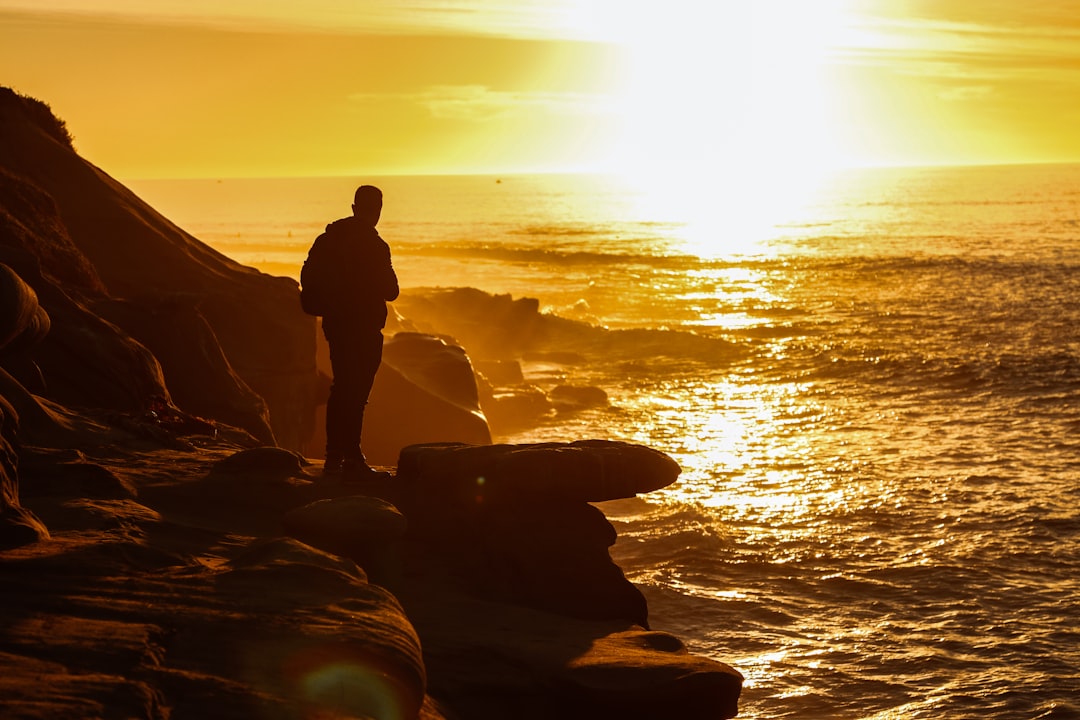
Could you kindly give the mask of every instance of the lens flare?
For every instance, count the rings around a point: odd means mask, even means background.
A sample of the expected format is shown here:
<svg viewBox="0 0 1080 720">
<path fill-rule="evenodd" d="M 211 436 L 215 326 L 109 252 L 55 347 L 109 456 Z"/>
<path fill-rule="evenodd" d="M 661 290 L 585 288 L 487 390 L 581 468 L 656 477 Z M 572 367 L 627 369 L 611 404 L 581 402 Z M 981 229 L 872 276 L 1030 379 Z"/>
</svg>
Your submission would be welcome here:
<svg viewBox="0 0 1080 720">
<path fill-rule="evenodd" d="M 294 691 L 308 706 L 308 718 L 312 719 L 338 716 L 368 718 L 375 720 L 403 720 L 416 716 L 417 709 L 404 685 L 386 666 L 385 659 L 373 654 L 367 654 L 353 647 L 327 645 L 309 649 L 295 657 L 286 669 L 286 675 Z"/>
</svg>

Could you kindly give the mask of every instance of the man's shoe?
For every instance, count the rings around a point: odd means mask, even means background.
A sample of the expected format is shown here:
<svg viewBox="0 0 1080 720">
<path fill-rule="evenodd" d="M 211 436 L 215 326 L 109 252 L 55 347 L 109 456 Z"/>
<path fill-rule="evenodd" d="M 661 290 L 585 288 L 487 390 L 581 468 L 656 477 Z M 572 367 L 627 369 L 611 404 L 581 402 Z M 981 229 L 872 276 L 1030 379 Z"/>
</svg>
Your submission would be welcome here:
<svg viewBox="0 0 1080 720">
<path fill-rule="evenodd" d="M 324 463 L 322 475 L 325 477 L 339 477 L 342 475 L 344 467 L 344 461 L 339 458 L 329 458 L 328 456 Z"/>
<path fill-rule="evenodd" d="M 367 482 L 388 479 L 391 477 L 391 473 L 384 471 L 377 470 L 371 467 L 365 461 L 345 461 L 341 476 L 343 481 L 348 482 Z"/>
</svg>

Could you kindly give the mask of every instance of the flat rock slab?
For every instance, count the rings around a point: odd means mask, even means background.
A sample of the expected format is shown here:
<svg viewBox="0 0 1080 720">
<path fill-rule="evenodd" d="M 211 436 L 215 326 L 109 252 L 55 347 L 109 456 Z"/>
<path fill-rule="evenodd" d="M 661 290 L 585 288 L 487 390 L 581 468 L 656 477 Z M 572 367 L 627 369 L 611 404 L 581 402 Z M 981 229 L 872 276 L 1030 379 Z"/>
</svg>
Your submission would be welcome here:
<svg viewBox="0 0 1080 720">
<path fill-rule="evenodd" d="M 443 491 L 460 492 L 487 499 L 511 497 L 537 497 L 570 501 L 597 502 L 626 498 L 660 489 L 674 483 L 681 471 L 677 462 L 666 454 L 651 448 L 619 441 L 599 440 L 584 440 L 564 443 L 472 445 L 453 443 L 413 445 L 402 449 L 398 464 L 398 480 L 419 485 L 441 497 Z"/>
<path fill-rule="evenodd" d="M 585 703 L 624 718 L 656 718 L 669 716 L 673 708 L 678 708 L 678 718 L 735 718 L 743 680 L 742 675 L 727 664 L 690 654 L 679 639 L 667 633 L 629 629 L 594 640 L 588 650 L 566 663 L 569 682 L 577 689 Z"/>
</svg>

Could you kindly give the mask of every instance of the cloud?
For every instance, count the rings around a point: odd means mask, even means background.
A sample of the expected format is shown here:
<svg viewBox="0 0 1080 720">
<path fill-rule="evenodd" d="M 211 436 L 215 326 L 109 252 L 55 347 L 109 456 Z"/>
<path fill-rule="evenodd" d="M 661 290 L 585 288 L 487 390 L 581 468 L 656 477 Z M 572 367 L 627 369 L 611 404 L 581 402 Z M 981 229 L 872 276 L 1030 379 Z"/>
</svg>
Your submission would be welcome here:
<svg viewBox="0 0 1080 720">
<path fill-rule="evenodd" d="M 229 30 L 280 31 L 290 29 L 337 33 L 390 34 L 443 34 L 541 39 L 566 36 L 565 17 L 575 3 L 571 0 L 415 0 L 307 0 L 301 4 L 293 0 L 153 0 L 59 0 L 0 0 L 0 11 L 13 11 L 49 15 L 66 15 L 143 23 L 192 24 Z"/>
<path fill-rule="evenodd" d="M 939 98 L 948 101 L 965 101 L 983 98 L 989 96 L 993 91 L 992 87 L 985 85 L 977 86 L 965 86 L 946 89 L 938 93 Z"/>
<path fill-rule="evenodd" d="M 384 103 L 391 99 L 409 102 L 420 106 L 436 119 L 480 122 L 506 119 L 531 114 L 541 114 L 567 116 L 608 113 L 610 104 L 603 96 L 582 93 L 533 91 L 501 91 L 477 84 L 462 85 L 440 85 L 428 87 L 420 92 L 394 95 L 380 94 L 355 94 L 350 96 L 350 100 L 361 103 L 372 102 Z"/>
<path fill-rule="evenodd" d="M 1012 16 L 978 14 L 968 7 L 969 14 L 960 14 L 959 9 L 964 3 L 943 3 L 943 8 L 953 12 L 934 16 L 896 18 L 868 15 L 862 17 L 859 24 L 860 32 L 849 36 L 856 41 L 836 50 L 841 62 L 878 66 L 887 65 L 915 74 L 938 75 L 943 68 L 951 68 L 945 75 L 967 74 L 972 77 L 1008 76 L 1027 71 L 1080 72 L 1080 24 L 1050 24 L 1056 17 L 1018 13 Z"/>
</svg>

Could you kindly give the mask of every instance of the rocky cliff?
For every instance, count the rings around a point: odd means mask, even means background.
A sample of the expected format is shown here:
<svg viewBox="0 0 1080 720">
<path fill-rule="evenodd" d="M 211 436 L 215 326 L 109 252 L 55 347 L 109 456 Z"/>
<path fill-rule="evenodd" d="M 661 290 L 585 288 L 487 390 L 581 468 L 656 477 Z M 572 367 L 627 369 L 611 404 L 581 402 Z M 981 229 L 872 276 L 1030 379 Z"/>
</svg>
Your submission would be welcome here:
<svg viewBox="0 0 1080 720">
<path fill-rule="evenodd" d="M 326 367 L 320 376 L 317 360 L 317 320 L 300 312 L 297 282 L 240 265 L 180 229 L 107 174 L 76 154 L 63 123 L 41 102 L 0 87 L 0 259 L 33 289 L 52 327 L 30 358 L 11 350 L 1 364 L 31 392 L 69 406 L 103 408 L 136 415 L 177 411 L 242 429 L 258 442 L 321 455 L 320 406 L 326 399 Z M 390 352 L 375 385 L 366 440 L 378 462 L 392 463 L 403 445 L 432 440 L 490 441 L 487 423 L 475 402 L 463 408 L 446 399 L 422 367 L 465 376 L 466 384 L 475 382 L 466 359 L 405 342 Z M 396 423 L 405 411 L 425 422 Z"/>
</svg>

